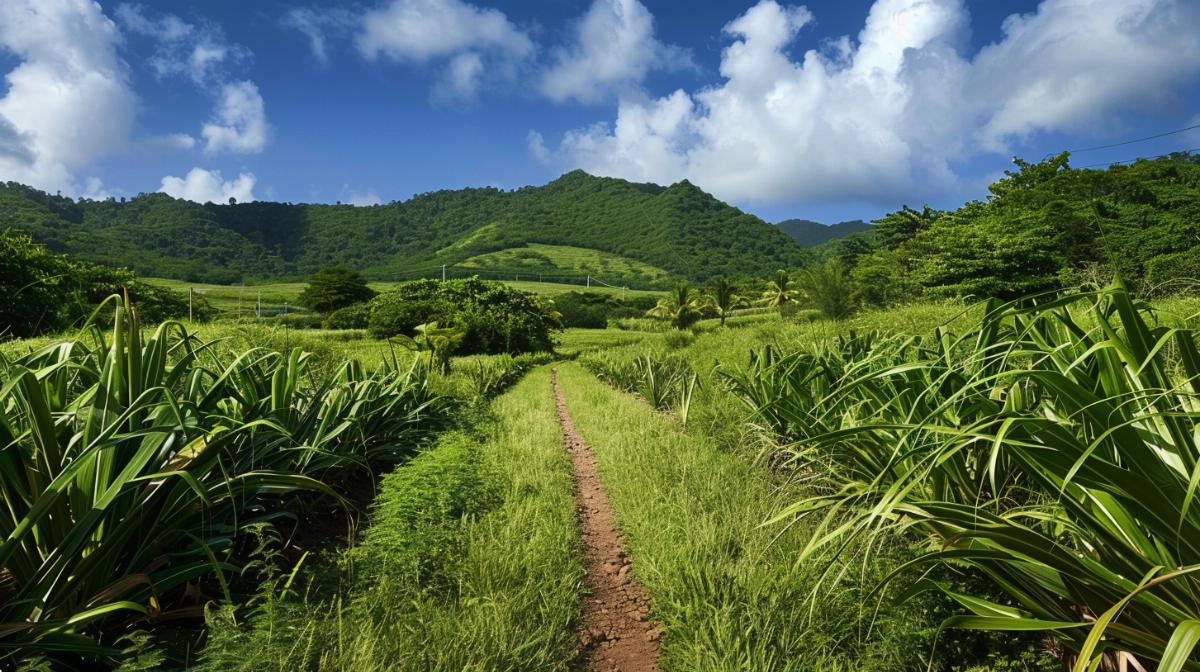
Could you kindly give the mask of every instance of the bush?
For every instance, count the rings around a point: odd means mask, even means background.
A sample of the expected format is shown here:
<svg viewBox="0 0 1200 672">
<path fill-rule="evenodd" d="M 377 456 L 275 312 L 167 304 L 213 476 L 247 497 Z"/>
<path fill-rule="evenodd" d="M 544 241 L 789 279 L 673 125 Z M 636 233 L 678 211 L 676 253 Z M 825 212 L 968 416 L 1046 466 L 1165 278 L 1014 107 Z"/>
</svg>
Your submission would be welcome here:
<svg viewBox="0 0 1200 672">
<path fill-rule="evenodd" d="M 1157 256 L 1147 262 L 1145 279 L 1147 287 L 1156 294 L 1176 293 L 1188 289 L 1194 290 L 1200 282 L 1200 245 L 1185 251 Z"/>
<path fill-rule="evenodd" d="M 297 298 L 300 305 L 320 313 L 328 313 L 349 306 L 368 301 L 376 296 L 376 292 L 368 287 L 366 279 L 360 273 L 342 268 L 332 268 L 321 271 L 310 278 L 308 285 Z"/>
<path fill-rule="evenodd" d="M 455 354 L 490 354 L 547 351 L 552 349 L 551 332 L 560 326 L 557 318 L 531 294 L 513 289 L 503 284 L 471 278 L 444 282 L 421 280 L 403 284 L 396 289 L 371 300 L 369 308 L 368 327 L 374 336 L 384 338 L 399 335 L 413 336 L 417 326 L 432 322 L 465 329 L 466 333 Z"/>
<path fill-rule="evenodd" d="M 109 296 L 127 290 L 144 324 L 188 316 L 187 297 L 178 292 L 137 281 L 129 270 L 110 268 L 50 253 L 24 233 L 7 230 L 0 233 L 0 337 L 23 337 L 62 330 L 77 325 L 90 316 L 96 306 Z M 206 301 L 195 296 L 193 311 L 196 319 L 203 320 L 212 316 L 213 311 Z"/>
<path fill-rule="evenodd" d="M 327 315 L 322 323 L 323 329 L 364 329 L 368 327 L 370 311 L 368 303 L 361 303 L 339 309 Z"/>
<path fill-rule="evenodd" d="M 554 297 L 555 305 L 561 316 L 562 327 L 573 328 L 583 328 L 602 329 L 607 327 L 609 315 L 617 306 L 615 301 L 609 297 L 600 293 L 571 291 Z"/>
</svg>

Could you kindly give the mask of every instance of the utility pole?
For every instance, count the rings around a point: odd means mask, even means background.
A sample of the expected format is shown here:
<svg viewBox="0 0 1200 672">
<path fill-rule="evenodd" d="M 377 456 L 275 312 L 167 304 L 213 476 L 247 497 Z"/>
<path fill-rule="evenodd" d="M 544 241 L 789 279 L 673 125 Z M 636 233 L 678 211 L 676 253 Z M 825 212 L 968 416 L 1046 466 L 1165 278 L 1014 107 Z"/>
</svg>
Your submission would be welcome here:
<svg viewBox="0 0 1200 672">
<path fill-rule="evenodd" d="M 444 263 L 442 266 L 442 282 L 446 282 L 446 266 Z"/>
<path fill-rule="evenodd" d="M 590 288 L 591 284 L 591 278 L 589 273 L 587 276 L 587 288 Z"/>
<path fill-rule="evenodd" d="M 261 290 L 259 290 L 257 294 L 256 305 L 255 314 L 256 312 L 256 318 L 261 318 Z"/>
<path fill-rule="evenodd" d="M 189 323 L 193 323 L 193 300 L 194 288 L 189 287 L 188 293 Z"/>
</svg>

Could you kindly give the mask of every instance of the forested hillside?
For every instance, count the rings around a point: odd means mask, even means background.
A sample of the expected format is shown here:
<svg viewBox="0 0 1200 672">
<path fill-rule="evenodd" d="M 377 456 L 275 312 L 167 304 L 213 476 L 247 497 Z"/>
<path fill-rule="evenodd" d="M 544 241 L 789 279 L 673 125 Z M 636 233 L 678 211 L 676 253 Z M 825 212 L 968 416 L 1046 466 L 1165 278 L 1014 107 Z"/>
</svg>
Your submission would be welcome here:
<svg viewBox="0 0 1200 672">
<path fill-rule="evenodd" d="M 939 296 L 1011 297 L 1063 287 L 1105 283 L 1116 274 L 1146 293 L 1167 293 L 1200 280 L 1200 156 L 1181 154 L 1098 170 L 1070 168 L 1067 153 L 1036 164 L 1017 161 L 1017 168 L 989 187 L 988 199 L 969 203 L 954 211 L 905 208 L 876 221 L 873 230 L 828 243 L 821 253 L 839 259 L 849 270 L 862 303 L 881 305 Z"/>
<path fill-rule="evenodd" d="M 812 247 L 853 234 L 870 230 L 871 225 L 861 220 L 851 220 L 829 225 L 807 219 L 791 219 L 778 222 L 776 226 L 799 244 L 805 247 Z"/>
<path fill-rule="evenodd" d="M 234 282 L 257 278 L 299 277 L 331 265 L 344 265 L 377 276 L 408 273 L 532 243 L 589 248 L 625 257 L 697 281 L 718 275 L 762 275 L 777 267 L 802 265 L 809 254 L 776 228 L 718 200 L 686 181 L 667 187 L 592 176 L 575 170 L 544 186 L 508 191 L 492 188 L 449 190 L 418 195 L 406 201 L 374 206 L 272 203 L 195 204 L 158 193 L 140 195 L 130 200 L 72 201 L 13 183 L 0 186 L 0 226 L 21 228 L 51 249 L 98 262 L 126 266 L 141 274 L 211 282 Z"/>
</svg>

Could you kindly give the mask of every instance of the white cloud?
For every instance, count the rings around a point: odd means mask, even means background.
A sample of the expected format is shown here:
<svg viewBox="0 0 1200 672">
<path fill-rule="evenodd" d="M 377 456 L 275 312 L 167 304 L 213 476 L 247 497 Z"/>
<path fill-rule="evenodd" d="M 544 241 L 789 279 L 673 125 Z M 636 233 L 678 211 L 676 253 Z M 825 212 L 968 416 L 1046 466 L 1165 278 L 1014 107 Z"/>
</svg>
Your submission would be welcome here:
<svg viewBox="0 0 1200 672">
<path fill-rule="evenodd" d="M 308 39 L 311 53 L 323 66 L 329 62 L 328 47 L 328 40 L 331 35 L 338 35 L 350 32 L 355 25 L 355 17 L 348 10 L 337 8 L 333 9 L 319 8 L 292 8 L 281 17 L 281 26 L 299 31 Z"/>
<path fill-rule="evenodd" d="M 517 65 L 532 55 L 535 47 L 527 34 L 514 26 L 501 11 L 482 8 L 456 0 L 392 0 L 384 5 L 364 13 L 356 40 L 357 49 L 367 60 L 387 59 L 404 63 L 427 64 L 432 63 L 445 64 L 446 68 L 435 95 L 440 97 L 451 94 L 467 98 L 474 96 L 486 72 L 490 78 L 509 81 L 515 76 Z"/>
<path fill-rule="evenodd" d="M 576 26 L 573 44 L 555 52 L 553 65 L 544 72 L 540 84 L 541 91 L 551 99 L 559 102 L 572 99 L 587 103 L 598 101 L 642 83 L 651 70 L 674 70 L 693 66 L 690 53 L 678 47 L 663 44 L 654 37 L 654 16 L 637 0 L 596 0 Z"/>
<path fill-rule="evenodd" d="M 768 201 L 846 198 L 884 200 L 958 183 L 954 163 L 980 153 L 1009 151 L 1008 144 L 1040 131 L 1076 132 L 1132 109 L 1144 110 L 1164 100 L 1177 85 L 1191 83 L 1200 71 L 1200 34 L 1179 27 L 1200 25 L 1200 4 L 1186 0 L 1044 0 L 1035 14 L 1011 17 L 1004 23 L 1004 38 L 969 58 L 961 53 L 970 20 L 962 0 L 876 0 L 857 40 L 833 40 L 793 61 L 788 50 L 812 16 L 804 7 L 785 8 L 772 0 L 763 0 L 724 28 L 734 41 L 723 51 L 720 84 L 690 94 L 682 90 L 649 103 L 630 95 L 621 100 L 614 124 L 599 124 L 567 133 L 555 153 L 561 161 L 601 174 L 664 182 L 687 178 L 727 199 Z"/>
<path fill-rule="evenodd" d="M 199 203 L 226 203 L 231 197 L 240 202 L 254 201 L 253 188 L 257 180 L 252 173 L 241 173 L 234 181 L 223 181 L 220 171 L 210 171 L 195 166 L 184 178 L 169 176 L 162 178 L 160 191 L 176 198 L 188 200 Z"/>
<path fill-rule="evenodd" d="M 6 74 L 7 91 L 0 101 L 0 179 L 20 181 L 49 190 L 80 191 L 74 181 L 75 171 L 126 145 L 135 113 L 136 99 L 129 82 L 126 64 L 118 57 L 116 48 L 121 38 L 115 26 L 101 11 L 99 5 L 87 0 L 6 0 L 0 3 L 0 48 L 16 56 L 21 62 Z"/>
<path fill-rule="evenodd" d="M 214 120 L 204 125 L 201 133 L 205 140 L 205 153 L 212 154 L 225 150 L 237 153 L 256 153 L 261 151 L 268 141 L 269 127 L 266 118 L 263 99 L 253 82 L 243 81 L 223 85 L 221 92 L 221 99 Z"/>
<path fill-rule="evenodd" d="M 530 130 L 527 135 L 527 145 L 531 154 L 541 163 L 546 164 L 550 163 L 552 158 L 551 153 L 547 147 L 543 135 L 535 130 Z"/>
<path fill-rule="evenodd" d="M 117 6 L 115 15 L 123 28 L 130 33 L 151 38 L 156 45 L 156 52 L 146 60 L 159 79 L 181 75 L 187 76 L 198 86 L 209 87 L 226 77 L 224 70 L 227 66 L 249 58 L 250 52 L 242 46 L 228 43 L 220 26 L 210 22 L 190 23 L 173 14 L 154 15 L 141 4 L 124 3 Z"/>
<path fill-rule="evenodd" d="M 346 197 L 346 202 L 355 206 L 367 206 L 378 205 L 382 202 L 377 192 L 372 188 L 362 192 L 357 191 L 353 191 Z"/>
</svg>

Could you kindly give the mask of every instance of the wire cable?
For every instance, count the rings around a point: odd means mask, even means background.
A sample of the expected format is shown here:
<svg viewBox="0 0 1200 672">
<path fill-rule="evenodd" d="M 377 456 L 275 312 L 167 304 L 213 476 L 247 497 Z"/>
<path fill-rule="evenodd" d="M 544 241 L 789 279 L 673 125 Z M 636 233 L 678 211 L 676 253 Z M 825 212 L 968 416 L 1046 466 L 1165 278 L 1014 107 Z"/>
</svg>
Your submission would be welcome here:
<svg viewBox="0 0 1200 672">
<path fill-rule="evenodd" d="M 1150 136 L 1116 143 L 1079 149 L 1066 150 L 1070 153 L 1074 154 L 1112 148 L 1124 146 L 1137 143 L 1169 136 L 1195 129 L 1200 129 L 1200 123 L 1192 126 Z"/>
</svg>

